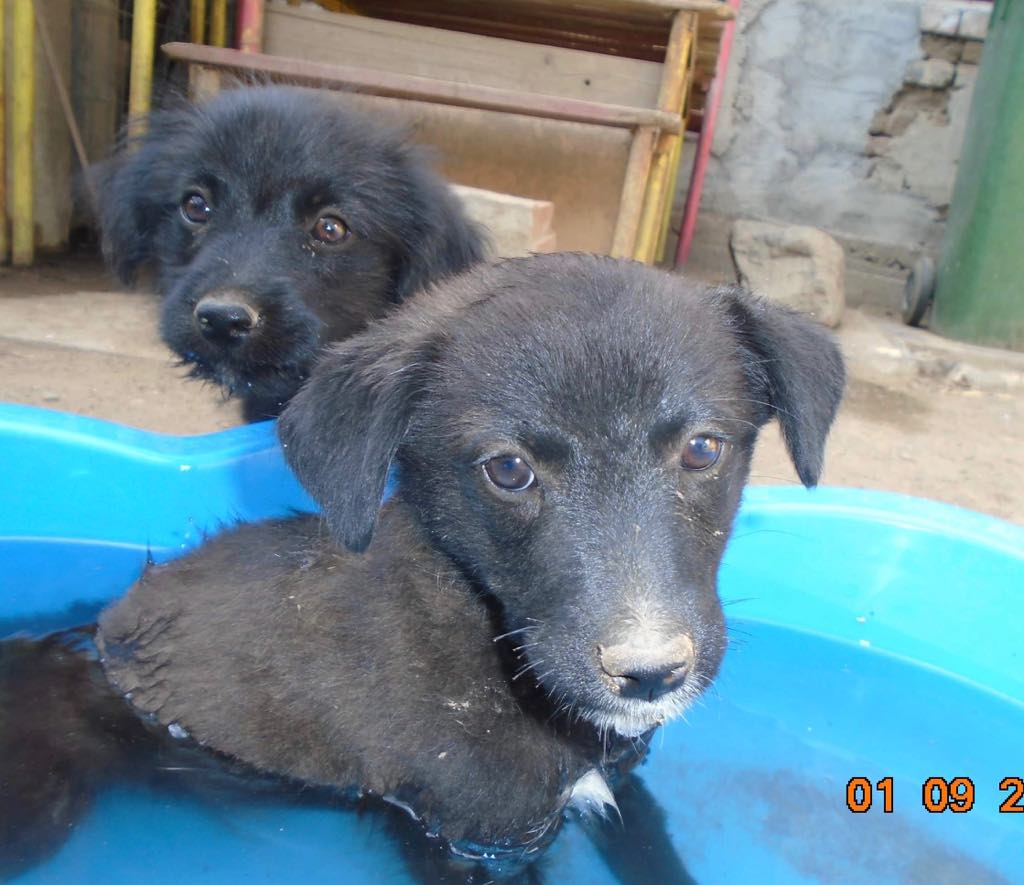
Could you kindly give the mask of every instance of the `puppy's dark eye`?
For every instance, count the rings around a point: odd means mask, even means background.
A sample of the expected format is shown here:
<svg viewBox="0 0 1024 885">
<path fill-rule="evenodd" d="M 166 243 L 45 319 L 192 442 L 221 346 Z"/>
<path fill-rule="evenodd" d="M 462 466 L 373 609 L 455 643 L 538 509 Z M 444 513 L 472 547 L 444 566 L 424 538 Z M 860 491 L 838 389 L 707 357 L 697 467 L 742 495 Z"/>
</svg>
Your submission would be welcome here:
<svg viewBox="0 0 1024 885">
<path fill-rule="evenodd" d="M 490 481 L 499 488 L 509 491 L 517 492 L 524 491 L 533 485 L 535 481 L 535 475 L 529 464 L 520 457 L 511 455 L 502 455 L 490 459 L 483 463 L 484 472 Z"/>
<path fill-rule="evenodd" d="M 318 218 L 312 229 L 311 234 L 316 241 L 331 245 L 341 243 L 349 237 L 349 230 L 343 221 L 337 216 L 328 214 Z"/>
<path fill-rule="evenodd" d="M 184 219 L 191 224 L 200 225 L 206 224 L 212 213 L 212 209 L 205 197 L 201 193 L 193 191 L 186 194 L 180 205 L 180 210 Z"/>
<path fill-rule="evenodd" d="M 682 464 L 686 469 L 695 471 L 707 469 L 717 462 L 724 448 L 724 444 L 722 440 L 716 437 L 702 434 L 690 438 L 687 442 L 681 458 Z"/>
</svg>

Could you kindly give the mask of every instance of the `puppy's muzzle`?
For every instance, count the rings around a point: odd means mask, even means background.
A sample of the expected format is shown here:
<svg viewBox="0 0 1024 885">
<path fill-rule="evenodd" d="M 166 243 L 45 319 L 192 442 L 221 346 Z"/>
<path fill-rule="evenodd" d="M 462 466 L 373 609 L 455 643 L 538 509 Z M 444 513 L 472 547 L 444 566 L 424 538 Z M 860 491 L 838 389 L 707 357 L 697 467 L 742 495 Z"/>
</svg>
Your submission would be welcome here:
<svg viewBox="0 0 1024 885">
<path fill-rule="evenodd" d="M 226 291 L 210 294 L 200 299 L 193 312 L 194 321 L 201 334 L 212 343 L 224 345 L 233 345 L 240 344 L 250 337 L 260 325 L 261 315 L 248 301 L 240 291 Z"/>
<path fill-rule="evenodd" d="M 671 639 L 639 639 L 608 646 L 598 645 L 597 650 L 598 661 L 607 683 L 614 693 L 624 698 L 652 701 L 674 690 L 683 684 L 695 661 L 695 647 L 691 638 L 684 634 Z"/>
</svg>

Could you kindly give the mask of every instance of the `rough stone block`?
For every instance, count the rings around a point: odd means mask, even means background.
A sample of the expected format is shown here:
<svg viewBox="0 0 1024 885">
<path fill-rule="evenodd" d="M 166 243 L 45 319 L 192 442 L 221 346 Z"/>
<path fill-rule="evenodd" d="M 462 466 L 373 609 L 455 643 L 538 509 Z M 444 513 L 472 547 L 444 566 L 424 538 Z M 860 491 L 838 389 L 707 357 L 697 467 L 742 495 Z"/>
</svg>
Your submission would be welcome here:
<svg viewBox="0 0 1024 885">
<path fill-rule="evenodd" d="M 901 192 L 906 186 L 906 179 L 904 169 L 899 163 L 892 160 L 883 158 L 878 160 L 872 167 L 867 178 L 882 189 L 892 192 Z"/>
<path fill-rule="evenodd" d="M 955 90 L 969 89 L 973 90 L 977 77 L 978 67 L 975 65 L 965 64 L 957 65 L 956 75 L 953 86 Z"/>
<path fill-rule="evenodd" d="M 940 59 L 953 63 L 960 61 L 964 44 L 962 40 L 927 33 L 922 35 L 921 42 L 921 47 L 926 57 Z"/>
<path fill-rule="evenodd" d="M 922 32 L 972 40 L 984 40 L 987 34 L 991 4 L 977 0 L 926 0 L 920 10 L 920 27 Z"/>
<path fill-rule="evenodd" d="M 742 285 L 775 301 L 806 313 L 826 326 L 834 327 L 839 324 L 844 308 L 844 254 L 840 245 L 828 234 L 814 228 L 738 219 L 732 227 L 730 242 L 733 257 Z"/>
<path fill-rule="evenodd" d="M 891 145 L 892 139 L 884 135 L 871 135 L 867 141 L 865 149 L 865 155 L 869 157 L 876 157 L 883 156 Z"/>
<path fill-rule="evenodd" d="M 454 185 L 453 189 L 462 202 L 467 214 L 475 221 L 485 227 L 489 235 L 495 255 L 502 257 L 518 257 L 534 252 L 551 252 L 557 249 L 556 235 L 553 228 L 554 204 L 549 201 L 531 199 L 502 193 L 458 185 Z"/>
<path fill-rule="evenodd" d="M 883 191 L 912 195 L 939 212 L 943 206 L 949 203 L 970 106 L 977 66 L 959 64 L 953 89 L 935 90 L 910 87 L 904 89 L 899 100 L 899 113 L 913 113 L 910 124 L 899 135 L 891 139 L 884 158 L 880 159 L 869 180 Z"/>
<path fill-rule="evenodd" d="M 921 6 L 920 17 L 920 28 L 921 32 L 954 36 L 958 33 L 963 4 L 941 0 L 928 0 Z"/>
<path fill-rule="evenodd" d="M 875 112 L 875 113 L 869 125 L 869 136 L 881 137 L 893 135 L 890 124 L 890 109 L 886 108 Z"/>
<path fill-rule="evenodd" d="M 938 58 L 917 59 L 908 65 L 904 78 L 906 83 L 932 89 L 944 89 L 951 85 L 954 79 L 956 70 L 955 65 L 945 60 Z"/>
<path fill-rule="evenodd" d="M 886 134 L 896 137 L 904 135 L 906 131 L 922 120 L 934 121 L 938 125 L 943 125 L 947 120 L 948 91 L 906 85 L 894 98 L 893 105 L 886 122 Z"/>
<path fill-rule="evenodd" d="M 979 64 L 982 56 L 984 44 L 976 41 L 969 41 L 964 43 L 961 55 L 961 63 L 975 65 Z"/>
<path fill-rule="evenodd" d="M 988 27 L 991 10 L 991 4 L 976 3 L 962 12 L 959 30 L 959 36 L 970 41 L 984 41 L 987 36 Z"/>
</svg>

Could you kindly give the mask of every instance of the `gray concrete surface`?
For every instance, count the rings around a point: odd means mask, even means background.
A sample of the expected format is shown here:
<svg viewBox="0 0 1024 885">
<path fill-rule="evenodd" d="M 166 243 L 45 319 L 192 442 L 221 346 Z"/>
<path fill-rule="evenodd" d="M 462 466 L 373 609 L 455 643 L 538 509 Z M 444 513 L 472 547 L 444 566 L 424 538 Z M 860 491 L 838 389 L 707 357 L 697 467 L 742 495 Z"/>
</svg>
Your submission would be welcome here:
<svg viewBox="0 0 1024 885">
<path fill-rule="evenodd" d="M 870 121 L 900 87 L 907 65 L 919 55 L 919 3 L 912 0 L 869 0 L 854 4 L 838 4 L 829 0 L 744 0 L 705 192 L 705 208 L 725 215 L 770 218 L 888 242 L 927 241 L 935 215 L 922 200 L 865 183 L 872 163 L 864 154 Z"/>
<path fill-rule="evenodd" d="M 884 489 L 938 499 L 1024 523 L 1024 355 L 957 344 L 871 313 L 848 309 L 838 335 L 850 367 L 851 385 L 830 443 L 823 483 Z M 192 434 L 218 430 L 242 422 L 237 403 L 224 401 L 218 390 L 188 379 L 158 338 L 155 327 L 156 298 L 145 294 L 116 292 L 95 261 L 66 260 L 29 271 L 0 271 L 0 399 L 84 414 L 167 433 Z M 796 483 L 775 427 L 768 427 L 758 448 L 752 479 L 758 483 Z"/>
<path fill-rule="evenodd" d="M 931 0 L 868 0 L 858 3 L 837 3 L 832 0 L 743 0 L 702 202 L 702 211 L 727 218 L 750 218 L 817 227 L 840 239 L 850 256 L 851 246 L 875 265 L 876 276 L 901 278 L 917 254 L 938 251 L 960 154 L 984 33 L 976 19 L 987 14 L 989 5 Z M 954 32 L 930 33 L 921 9 L 926 5 L 932 18 L 945 16 L 956 24 Z M 891 305 L 898 297 L 899 283 L 881 286 L 867 297 Z M 961 28 L 962 7 L 970 7 L 971 27 Z M 887 267 L 894 252 L 906 253 L 894 267 Z"/>
</svg>

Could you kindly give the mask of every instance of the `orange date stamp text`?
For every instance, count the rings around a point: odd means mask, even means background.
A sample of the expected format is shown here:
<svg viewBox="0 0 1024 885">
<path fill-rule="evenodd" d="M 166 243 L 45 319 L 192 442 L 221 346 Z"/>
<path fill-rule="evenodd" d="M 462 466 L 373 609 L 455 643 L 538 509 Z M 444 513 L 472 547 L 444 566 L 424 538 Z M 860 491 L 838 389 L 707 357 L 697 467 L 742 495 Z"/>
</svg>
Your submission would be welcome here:
<svg viewBox="0 0 1024 885">
<path fill-rule="evenodd" d="M 926 779 L 920 786 L 918 797 L 924 810 L 932 814 L 950 813 L 959 814 L 970 812 L 976 805 L 975 784 L 971 778 L 963 776 L 948 778 L 934 776 Z M 850 778 L 846 786 L 846 805 L 851 813 L 862 814 L 874 809 L 887 814 L 893 813 L 895 797 L 894 777 L 887 776 L 875 781 L 863 776 Z M 998 783 L 999 791 L 1007 794 L 998 806 L 998 812 L 1004 814 L 1024 814 L 1024 776 L 1006 776 Z"/>
</svg>

